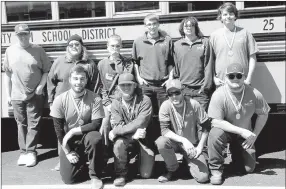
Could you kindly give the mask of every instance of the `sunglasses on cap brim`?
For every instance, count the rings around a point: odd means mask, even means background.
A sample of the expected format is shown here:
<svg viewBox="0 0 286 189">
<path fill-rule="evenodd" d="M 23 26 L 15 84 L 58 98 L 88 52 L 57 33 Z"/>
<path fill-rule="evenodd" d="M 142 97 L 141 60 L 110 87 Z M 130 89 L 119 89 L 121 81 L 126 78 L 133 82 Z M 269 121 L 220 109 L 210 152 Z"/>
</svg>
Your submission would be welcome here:
<svg viewBox="0 0 286 189">
<path fill-rule="evenodd" d="M 242 79 L 243 75 L 244 74 L 238 73 L 229 73 L 231 74 L 227 74 L 227 77 L 231 80 L 236 79 L 234 78 L 241 79 Z"/>
</svg>

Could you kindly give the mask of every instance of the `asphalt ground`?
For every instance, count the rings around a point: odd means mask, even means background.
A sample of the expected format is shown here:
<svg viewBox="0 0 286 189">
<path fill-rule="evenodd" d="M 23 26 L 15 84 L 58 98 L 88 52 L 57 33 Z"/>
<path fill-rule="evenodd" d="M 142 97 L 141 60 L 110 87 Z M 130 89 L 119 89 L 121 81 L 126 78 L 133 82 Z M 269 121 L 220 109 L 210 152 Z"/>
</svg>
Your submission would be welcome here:
<svg viewBox="0 0 286 189">
<path fill-rule="evenodd" d="M 38 164 L 34 167 L 29 168 L 24 166 L 17 166 L 16 164 L 19 154 L 19 150 L 4 152 L 1 153 L 2 166 L 1 173 L 2 178 L 1 181 L 3 188 L 35 189 L 42 188 L 48 189 L 53 188 L 58 188 L 62 189 L 67 188 L 90 188 L 90 181 L 87 181 L 72 185 L 66 185 L 61 181 L 60 172 L 51 170 L 58 163 L 57 151 L 55 148 L 41 149 L 38 149 Z M 246 175 L 238 173 L 231 167 L 229 163 L 231 160 L 226 157 L 225 181 L 220 188 L 244 188 L 251 187 L 252 189 L 259 188 L 285 188 L 285 151 L 281 151 L 261 155 L 257 160 L 257 166 L 254 173 Z M 149 189 L 158 188 L 162 189 L 187 188 L 214 188 L 214 186 L 209 183 L 205 184 L 198 184 L 188 172 L 188 169 L 181 162 L 177 178 L 170 182 L 162 184 L 157 181 L 158 176 L 165 172 L 165 166 L 161 156 L 156 154 L 156 161 L 153 175 L 151 179 L 140 179 L 137 173 L 136 163 L 134 163 L 134 159 L 131 160 L 130 170 L 129 175 L 130 179 L 124 188 Z M 117 188 L 113 186 L 113 177 L 111 176 L 113 172 L 113 160 L 111 157 L 103 175 L 104 188 Z"/>
</svg>

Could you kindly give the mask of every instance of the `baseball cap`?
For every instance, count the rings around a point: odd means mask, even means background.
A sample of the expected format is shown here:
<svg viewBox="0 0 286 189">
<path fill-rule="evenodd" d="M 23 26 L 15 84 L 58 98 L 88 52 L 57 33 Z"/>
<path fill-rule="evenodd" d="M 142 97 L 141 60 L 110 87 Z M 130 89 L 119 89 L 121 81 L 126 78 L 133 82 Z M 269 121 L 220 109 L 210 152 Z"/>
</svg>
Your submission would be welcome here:
<svg viewBox="0 0 286 189">
<path fill-rule="evenodd" d="M 244 71 L 242 65 L 238 63 L 233 63 L 229 65 L 228 66 L 226 70 L 226 74 L 235 73 L 239 73 L 244 74 Z"/>
<path fill-rule="evenodd" d="M 20 24 L 16 25 L 14 29 L 15 29 L 15 33 L 17 34 L 22 33 L 30 33 L 30 29 L 29 29 L 28 25 L 24 24 Z"/>
<path fill-rule="evenodd" d="M 182 85 L 179 79 L 174 79 L 172 80 L 167 82 L 166 84 L 166 88 L 167 92 L 169 89 L 173 88 L 181 90 L 182 89 Z"/>
<path fill-rule="evenodd" d="M 120 75 L 118 80 L 118 84 L 135 83 L 136 83 L 135 78 L 133 75 L 134 74 L 128 73 L 124 73 Z"/>
<path fill-rule="evenodd" d="M 83 44 L 83 43 L 82 39 L 79 35 L 75 34 L 73 35 L 67 40 L 67 44 L 71 43 L 69 42 L 73 40 L 78 41 L 82 46 Z"/>
</svg>

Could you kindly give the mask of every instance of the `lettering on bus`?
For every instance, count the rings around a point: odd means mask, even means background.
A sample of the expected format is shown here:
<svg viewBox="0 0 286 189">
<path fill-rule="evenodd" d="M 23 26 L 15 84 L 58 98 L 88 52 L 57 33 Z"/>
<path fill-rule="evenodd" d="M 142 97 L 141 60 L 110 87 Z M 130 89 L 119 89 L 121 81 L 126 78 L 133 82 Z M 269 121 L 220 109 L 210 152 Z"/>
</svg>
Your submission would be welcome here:
<svg viewBox="0 0 286 189">
<path fill-rule="evenodd" d="M 42 32 L 42 37 L 43 37 L 42 41 L 45 42 L 50 41 L 48 42 L 63 41 L 67 41 L 70 36 L 71 36 L 71 31 L 69 30 L 60 31 L 62 30 L 58 31 L 49 31 L 45 32 L 47 31 Z"/>
<path fill-rule="evenodd" d="M 8 44 L 12 43 L 13 35 L 12 37 L 12 33 L 14 35 L 12 32 L 6 33 L 3 32 L 1 35 L 1 43 L 4 44 L 8 43 Z M 33 32 L 30 32 L 30 38 L 31 42 L 34 42 L 33 37 Z"/>
<path fill-rule="evenodd" d="M 2 45 L 4 43 L 11 43 L 11 39 L 12 33 L 2 33 L 1 36 L 1 41 Z"/>
<path fill-rule="evenodd" d="M 83 29 L 82 32 L 82 36 L 83 40 L 102 39 L 108 39 L 111 35 L 115 34 L 115 32 L 116 28 L 104 28 L 102 29 Z"/>
</svg>

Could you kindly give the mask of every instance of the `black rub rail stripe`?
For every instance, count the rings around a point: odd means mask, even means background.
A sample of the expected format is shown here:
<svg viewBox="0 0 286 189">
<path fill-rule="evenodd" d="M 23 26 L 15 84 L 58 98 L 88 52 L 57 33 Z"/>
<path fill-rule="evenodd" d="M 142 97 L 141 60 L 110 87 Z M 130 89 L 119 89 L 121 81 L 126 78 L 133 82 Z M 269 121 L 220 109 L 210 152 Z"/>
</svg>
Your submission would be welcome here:
<svg viewBox="0 0 286 189">
<path fill-rule="evenodd" d="M 55 21 L 36 23 L 29 23 L 29 27 L 33 30 L 58 29 L 72 28 L 93 27 L 119 26 L 134 25 L 143 24 L 144 15 L 139 17 L 123 18 L 106 18 L 100 19 L 80 20 L 70 21 L 68 20 L 55 22 Z M 160 23 L 169 23 L 180 22 L 184 18 L 188 16 L 195 16 L 199 21 L 216 20 L 217 16 L 217 12 L 215 9 L 214 11 L 205 13 L 199 13 L 193 12 L 176 15 L 168 14 L 170 15 L 164 15 L 160 16 Z M 285 16 L 285 7 L 280 7 L 268 9 L 267 7 L 263 9 L 259 9 L 241 10 L 239 13 L 239 18 L 255 18 L 266 17 Z M 2 32 L 13 31 L 16 24 L 2 24 Z"/>
<path fill-rule="evenodd" d="M 278 33 L 259 33 L 253 34 L 254 37 L 257 42 L 264 42 L 277 41 L 281 41 L 286 40 L 285 34 L 284 32 L 280 32 Z M 66 48 L 66 44 L 48 44 L 44 45 L 40 45 L 45 49 L 46 52 L 61 51 L 65 51 Z M 88 50 L 95 50 L 106 49 L 106 42 L 86 42 L 85 45 Z M 133 42 L 133 40 L 124 40 L 123 43 L 123 48 L 132 48 Z M 1 49 L 1 53 L 4 54 L 7 47 L 2 47 Z M 174 42 L 178 40 L 180 38 L 173 38 L 173 40 Z"/>
</svg>

